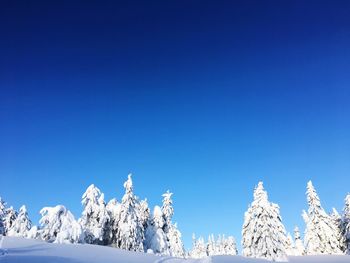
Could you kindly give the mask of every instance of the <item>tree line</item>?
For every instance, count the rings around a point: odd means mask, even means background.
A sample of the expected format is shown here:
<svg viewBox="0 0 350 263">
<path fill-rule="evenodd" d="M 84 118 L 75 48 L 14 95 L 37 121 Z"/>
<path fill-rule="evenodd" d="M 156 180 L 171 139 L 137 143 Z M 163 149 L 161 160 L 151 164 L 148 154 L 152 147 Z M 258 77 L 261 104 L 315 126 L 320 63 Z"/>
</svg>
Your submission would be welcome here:
<svg viewBox="0 0 350 263">
<path fill-rule="evenodd" d="M 105 202 L 103 193 L 94 184 L 90 185 L 82 196 L 82 202 L 83 210 L 80 218 L 76 220 L 73 214 L 63 205 L 58 205 L 54 207 L 45 207 L 40 210 L 41 217 L 39 226 L 33 226 L 28 214 L 25 206 L 21 207 L 18 212 L 11 207 L 6 207 L 6 203 L 0 199 L 0 234 L 8 236 L 14 236 L 39 239 L 49 242 L 58 243 L 83 243 L 110 246 L 126 250 L 152 253 L 177 257 L 186 257 L 185 250 L 181 238 L 181 234 L 177 227 L 177 224 L 172 222 L 172 218 L 174 213 L 172 197 L 172 193 L 168 191 L 162 195 L 162 206 L 155 206 L 152 215 L 146 199 L 141 200 L 134 194 L 131 173 L 124 184 L 125 193 L 120 203 L 114 198 L 107 203 Z"/>
<path fill-rule="evenodd" d="M 326 213 L 322 206 L 318 195 L 311 181 L 307 182 L 307 189 L 306 193 L 308 206 L 308 210 L 301 213 L 305 222 L 304 240 L 302 242 L 298 226 L 294 230 L 294 240 L 287 233 L 282 221 L 278 205 L 269 201 L 267 193 L 264 188 L 261 181 L 254 190 L 254 199 L 244 216 L 244 223 L 242 229 L 242 254 L 245 256 L 270 259 L 277 261 L 285 261 L 288 255 L 294 255 L 298 256 L 305 255 L 338 254 L 350 254 L 350 194 L 345 197 L 345 205 L 342 216 L 334 208 L 331 214 Z"/>
<path fill-rule="evenodd" d="M 152 213 L 147 203 L 147 199 L 141 200 L 134 194 L 131 173 L 124 184 L 125 193 L 120 202 L 114 198 L 106 203 L 104 199 L 104 195 L 94 184 L 90 185 L 82 196 L 82 202 L 83 210 L 80 218 L 76 220 L 73 214 L 64 206 L 46 207 L 40 210 L 41 217 L 39 226 L 33 226 L 25 206 L 21 207 L 18 212 L 12 207 L 7 207 L 5 202 L 0 198 L 0 234 L 10 236 L 16 236 L 39 239 L 49 242 L 60 243 L 84 243 L 109 246 L 132 251 L 144 252 L 177 257 L 187 257 L 198 258 L 215 255 L 234 255 L 238 254 L 235 237 L 218 236 L 210 235 L 206 243 L 202 237 L 197 239 L 193 234 L 193 247 L 186 253 L 177 224 L 172 222 L 174 211 L 172 197 L 172 193 L 168 191 L 162 195 L 162 206 L 155 206 Z M 318 195 L 311 181 L 308 181 L 306 194 L 308 206 L 308 210 L 302 213 L 305 224 L 304 238 L 302 240 L 298 226 L 294 230 L 294 239 L 287 232 L 283 224 L 278 205 L 269 201 L 267 192 L 260 181 L 254 190 L 253 200 L 244 215 L 244 221 L 242 229 L 242 256 L 261 258 L 277 261 L 285 261 L 290 254 L 294 256 L 328 254 L 350 254 L 350 194 L 346 195 L 344 208 L 341 215 L 334 209 L 329 215 L 323 208 Z"/>
</svg>

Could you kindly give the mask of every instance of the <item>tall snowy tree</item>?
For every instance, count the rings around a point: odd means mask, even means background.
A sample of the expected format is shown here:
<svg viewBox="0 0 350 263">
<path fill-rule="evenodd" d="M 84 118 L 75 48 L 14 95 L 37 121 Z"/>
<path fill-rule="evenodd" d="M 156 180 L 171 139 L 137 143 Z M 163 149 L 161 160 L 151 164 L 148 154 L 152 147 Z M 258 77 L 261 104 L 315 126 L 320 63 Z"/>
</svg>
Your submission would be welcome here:
<svg viewBox="0 0 350 263">
<path fill-rule="evenodd" d="M 163 230 L 163 227 L 165 223 L 164 221 L 163 214 L 160 207 L 155 205 L 154 209 L 152 219 L 149 225 L 146 230 L 145 237 L 145 250 L 147 250 L 151 249 L 155 254 L 166 255 L 170 255 L 169 246 L 168 242 L 167 237 Z"/>
<path fill-rule="evenodd" d="M 342 252 L 346 252 L 346 243 L 345 238 L 342 234 L 342 220 L 341 216 L 335 208 L 332 208 L 332 211 L 330 215 L 331 219 L 333 223 L 336 227 L 336 234 L 339 244 L 339 246 Z"/>
<path fill-rule="evenodd" d="M 165 223 L 164 225 L 164 229 L 165 233 L 168 233 L 171 225 L 171 221 L 174 213 L 173 205 L 172 207 L 173 202 L 171 196 L 174 194 L 167 190 L 168 191 L 161 196 L 163 196 L 162 207 L 162 211 L 164 218 Z"/>
<path fill-rule="evenodd" d="M 138 204 L 138 200 L 133 192 L 133 186 L 132 181 L 131 174 L 128 175 L 128 180 L 124 183 L 125 193 L 122 199 L 121 208 L 116 235 L 116 246 L 122 249 L 136 251 L 144 251 L 143 245 L 144 237 L 144 232 L 143 225 L 138 213 L 137 208 Z"/>
<path fill-rule="evenodd" d="M 185 248 L 184 247 L 181 237 L 182 237 L 181 233 L 178 229 L 177 227 L 177 223 L 173 224 L 172 224 L 167 235 L 169 244 L 170 252 L 170 254 L 174 257 L 180 257 L 182 258 L 186 256 Z"/>
<path fill-rule="evenodd" d="M 85 242 L 91 244 L 106 244 L 108 241 L 104 242 L 105 234 L 105 230 L 107 229 L 107 225 L 110 219 L 108 214 L 104 200 L 104 194 L 93 184 L 88 187 L 86 191 L 82 197 L 82 204 L 84 208 L 82 214 L 82 216 L 79 221 L 83 228 L 85 233 Z"/>
<path fill-rule="evenodd" d="M 8 233 L 7 231 L 8 236 L 27 237 L 30 230 L 32 226 L 32 224 L 31 220 L 30 220 L 25 206 L 23 205 L 20 209 L 17 217 L 10 228 L 9 227 Z"/>
<path fill-rule="evenodd" d="M 171 193 L 168 189 L 167 192 L 162 195 L 163 198 L 162 203 L 162 207 L 161 209 L 163 214 L 164 222 L 163 230 L 166 235 L 168 242 L 170 251 L 172 256 L 177 257 L 184 257 L 185 255 L 185 251 L 181 238 L 181 234 L 177 227 L 177 225 L 172 223 L 172 218 L 174 214 L 173 202 L 172 197 L 173 193 Z"/>
<path fill-rule="evenodd" d="M 306 254 L 310 255 L 325 254 L 340 254 L 341 252 L 339 240 L 337 234 L 337 227 L 334 223 L 329 215 L 323 209 L 319 198 L 314 187 L 313 186 L 310 180 L 307 185 L 307 190 L 306 194 L 309 208 L 307 213 L 307 215 L 305 211 L 303 216 L 306 224 L 306 227 L 304 239 Z"/>
<path fill-rule="evenodd" d="M 6 204 L 2 199 L 0 196 L 0 235 L 5 235 L 6 230 L 5 227 L 4 222 L 6 214 Z"/>
<path fill-rule="evenodd" d="M 295 254 L 296 256 L 300 256 L 305 255 L 305 248 L 301 239 L 300 232 L 298 227 L 295 227 L 294 230 L 294 240 Z"/>
<path fill-rule="evenodd" d="M 121 208 L 121 204 L 114 198 L 110 200 L 106 206 L 106 209 L 108 213 L 110 219 L 108 224 L 105 226 L 107 227 L 105 231 L 105 240 L 107 240 L 107 245 L 117 246 L 116 245 L 117 243 L 116 239 L 116 235 L 118 227 L 120 214 Z"/>
<path fill-rule="evenodd" d="M 74 218 L 73 214 L 62 205 L 58 205 L 55 207 L 44 207 L 39 213 L 43 216 L 40 220 L 41 227 L 40 231 L 40 235 L 42 239 L 49 242 L 62 243 L 82 243 L 84 240 L 84 235 L 83 230 L 81 226 Z"/>
<path fill-rule="evenodd" d="M 287 240 L 285 228 L 282 223 L 278 205 L 269 202 L 267 193 L 263 187 L 263 183 L 259 182 L 258 186 L 254 189 L 254 200 L 245 214 L 244 222 L 242 232 L 242 237 L 243 255 L 245 256 L 259 258 L 264 258 L 277 261 L 283 261 L 287 259 L 286 254 L 286 246 Z"/>
<path fill-rule="evenodd" d="M 345 199 L 345 205 L 343 211 L 342 220 L 341 224 L 342 224 L 341 230 L 345 243 L 345 252 L 350 255 L 350 194 L 348 194 Z"/>
<path fill-rule="evenodd" d="M 17 211 L 16 211 L 12 206 L 7 209 L 6 209 L 5 213 L 4 222 L 5 231 L 5 235 L 8 235 L 8 232 L 9 230 L 13 225 L 18 215 Z"/>
<path fill-rule="evenodd" d="M 139 216 L 140 219 L 144 229 L 146 229 L 147 228 L 150 217 L 150 210 L 148 204 L 147 199 L 140 201 L 138 206 L 137 209 Z"/>
</svg>

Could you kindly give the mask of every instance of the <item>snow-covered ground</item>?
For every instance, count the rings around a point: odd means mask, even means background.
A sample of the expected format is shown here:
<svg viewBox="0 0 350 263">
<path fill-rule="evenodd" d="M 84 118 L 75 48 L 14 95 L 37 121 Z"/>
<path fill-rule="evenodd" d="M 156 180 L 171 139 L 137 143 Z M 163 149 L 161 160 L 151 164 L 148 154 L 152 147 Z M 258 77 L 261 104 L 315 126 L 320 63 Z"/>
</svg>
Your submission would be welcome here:
<svg viewBox="0 0 350 263">
<path fill-rule="evenodd" d="M 3 263 L 75 263 L 131 263 L 179 263 L 236 263 L 240 262 L 245 263 L 250 263 L 269 262 L 264 260 L 260 260 L 238 256 L 215 256 L 197 260 L 193 259 L 182 259 L 166 257 L 161 257 L 143 253 L 131 252 L 109 247 L 90 245 L 56 244 L 48 243 L 42 241 L 36 240 L 12 237 L 4 237 L 3 240 L 0 255 L 0 262 Z M 350 256 L 306 256 L 302 257 L 290 257 L 288 262 L 310 262 L 314 263 L 343 262 L 350 262 Z"/>
</svg>

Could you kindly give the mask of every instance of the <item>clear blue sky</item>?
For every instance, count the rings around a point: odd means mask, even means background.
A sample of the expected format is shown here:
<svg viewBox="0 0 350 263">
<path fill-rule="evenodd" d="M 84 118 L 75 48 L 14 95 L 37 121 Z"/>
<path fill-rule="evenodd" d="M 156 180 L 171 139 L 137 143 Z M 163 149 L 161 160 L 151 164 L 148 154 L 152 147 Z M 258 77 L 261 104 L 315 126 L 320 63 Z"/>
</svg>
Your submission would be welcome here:
<svg viewBox="0 0 350 263">
<path fill-rule="evenodd" d="M 81 211 L 80 198 L 87 186 L 93 182 L 105 193 L 107 201 L 114 196 L 120 200 L 123 194 L 122 184 L 130 171 L 134 173 L 135 193 L 142 198 L 148 197 L 151 206 L 161 203 L 161 194 L 169 188 L 174 194 L 175 217 L 188 249 L 192 232 L 203 235 L 224 233 L 234 235 L 239 242 L 244 212 L 251 201 L 253 188 L 259 180 L 263 180 L 271 201 L 279 203 L 284 223 L 290 232 L 296 223 L 304 230 L 300 211 L 306 207 L 305 190 L 307 180 L 312 179 L 325 208 L 329 211 L 332 206 L 342 209 L 344 196 L 349 192 L 350 157 L 350 1 L 119 1 L 5 1 L 0 2 L 0 160 L 1 196 L 16 208 L 25 203 L 33 220 L 37 224 L 40 207 L 64 204 L 79 218 Z"/>
</svg>

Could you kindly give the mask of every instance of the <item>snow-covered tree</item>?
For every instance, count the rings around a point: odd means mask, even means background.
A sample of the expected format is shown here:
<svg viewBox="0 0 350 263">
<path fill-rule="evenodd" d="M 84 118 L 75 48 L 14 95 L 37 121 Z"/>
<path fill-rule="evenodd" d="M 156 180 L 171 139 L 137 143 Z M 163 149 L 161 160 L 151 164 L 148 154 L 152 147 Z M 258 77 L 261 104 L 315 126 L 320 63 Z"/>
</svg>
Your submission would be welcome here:
<svg viewBox="0 0 350 263">
<path fill-rule="evenodd" d="M 186 253 L 181 238 L 181 232 L 178 230 L 177 225 L 172 223 L 172 218 L 174 214 L 174 211 L 172 197 L 173 193 L 171 193 L 168 189 L 167 192 L 162 195 L 163 199 L 162 202 L 162 206 L 161 210 L 163 215 L 164 221 L 164 223 L 163 230 L 166 235 L 168 242 L 171 255 L 175 257 L 184 257 Z"/>
<path fill-rule="evenodd" d="M 314 187 L 313 186 L 310 180 L 307 185 L 307 190 L 306 194 L 309 208 L 307 213 L 303 211 L 303 215 L 306 225 L 306 227 L 304 239 L 306 254 L 310 255 L 325 254 L 340 254 L 341 250 L 339 241 L 337 233 L 337 226 L 333 222 L 330 216 L 323 209 L 319 198 Z"/>
<path fill-rule="evenodd" d="M 189 256 L 192 258 L 203 258 L 207 256 L 207 246 L 205 243 L 203 238 L 201 237 L 197 240 L 194 234 L 193 235 L 192 237 L 193 241 L 193 245 L 191 251 L 189 252 Z"/>
<path fill-rule="evenodd" d="M 6 229 L 4 223 L 5 218 L 6 214 L 6 204 L 2 199 L 0 196 L 0 235 L 5 235 Z"/>
<path fill-rule="evenodd" d="M 107 240 L 107 245 L 111 245 L 116 246 L 117 242 L 116 239 L 116 235 L 118 227 L 119 220 L 121 208 L 121 204 L 114 198 L 110 200 L 106 206 L 106 209 L 108 213 L 110 219 L 108 224 L 106 225 L 105 234 L 105 240 Z"/>
<path fill-rule="evenodd" d="M 339 246 L 342 252 L 346 252 L 346 245 L 345 238 L 342 234 L 342 218 L 341 216 L 335 208 L 332 208 L 332 211 L 330 215 L 331 219 L 333 223 L 336 227 L 336 234 L 339 244 Z"/>
<path fill-rule="evenodd" d="M 140 219 L 144 229 L 146 229 L 148 225 L 148 223 L 150 219 L 150 210 L 148 204 L 147 199 L 140 201 L 138 206 L 137 209 L 139 216 Z"/>
<path fill-rule="evenodd" d="M 23 205 L 20 209 L 17 217 L 10 228 L 9 227 L 7 234 L 9 235 L 7 236 L 27 237 L 28 233 L 30 230 L 32 226 L 32 224 L 31 220 L 30 220 L 25 206 Z"/>
<path fill-rule="evenodd" d="M 138 213 L 137 208 L 138 204 L 138 200 L 133 192 L 133 186 L 132 181 L 131 174 L 128 175 L 128 180 L 124 183 L 125 193 L 122 199 L 120 214 L 118 224 L 116 235 L 116 242 L 115 246 L 122 249 L 136 251 L 144 251 L 143 245 L 144 237 L 144 232 L 143 225 Z"/>
<path fill-rule="evenodd" d="M 342 220 L 341 224 L 342 224 L 341 230 L 345 243 L 345 252 L 350 255 L 350 194 L 348 194 L 345 199 L 345 205 L 343 211 Z"/>
<path fill-rule="evenodd" d="M 5 235 L 8 235 L 8 232 L 9 230 L 13 225 L 18 215 L 17 211 L 11 206 L 12 207 L 7 208 L 5 212 L 5 216 L 3 221 L 5 229 Z"/>
<path fill-rule="evenodd" d="M 291 237 L 290 233 L 287 233 L 286 251 L 287 255 L 292 256 L 296 255 L 295 254 L 294 247 L 294 242 L 292 236 Z"/>
<path fill-rule="evenodd" d="M 168 233 L 171 225 L 171 221 L 174 213 L 173 205 L 172 207 L 173 202 L 171 196 L 174 194 L 167 190 L 168 191 L 161 196 L 163 196 L 162 207 L 162 211 L 164 218 L 165 223 L 164 226 L 164 230 L 166 234 Z"/>
<path fill-rule="evenodd" d="M 222 241 L 222 255 L 236 255 L 238 254 L 237 245 L 236 247 L 236 242 L 233 236 L 228 236 L 227 238 L 223 238 Z"/>
<path fill-rule="evenodd" d="M 83 228 L 85 233 L 85 242 L 91 244 L 104 244 L 105 232 L 104 232 L 110 219 L 108 214 L 104 200 L 104 195 L 95 185 L 91 184 L 83 195 L 82 198 L 82 204 L 84 208 L 82 214 L 82 216 L 79 221 Z"/>
<path fill-rule="evenodd" d="M 269 202 L 267 193 L 263 187 L 263 183 L 259 182 L 258 186 L 254 189 L 254 200 L 246 212 L 242 232 L 242 237 L 243 255 L 245 256 L 259 258 L 264 258 L 277 261 L 283 261 L 287 259 L 286 254 L 286 247 L 287 240 L 285 228 L 282 223 L 278 205 Z"/>
<path fill-rule="evenodd" d="M 208 240 L 206 248 L 207 255 L 214 256 L 212 255 L 217 255 L 217 252 L 215 239 L 213 234 L 212 234 L 208 236 Z"/>
<path fill-rule="evenodd" d="M 295 254 L 296 256 L 300 256 L 305 255 L 305 248 L 301 239 L 299 228 L 296 226 L 294 229 L 294 242 Z"/>
<path fill-rule="evenodd" d="M 30 239 L 39 239 L 40 237 L 40 231 L 37 226 L 32 226 L 30 230 L 28 232 L 26 237 Z"/>
<path fill-rule="evenodd" d="M 80 225 L 78 221 L 76 221 L 73 215 L 70 211 L 67 211 L 67 215 L 63 218 L 62 225 L 60 232 L 58 233 L 56 238 L 54 242 L 57 243 L 84 243 L 84 238 L 83 240 L 84 234 L 83 229 L 81 225 Z"/>
<path fill-rule="evenodd" d="M 219 255 L 223 255 L 224 253 L 223 245 L 225 238 L 225 236 L 223 235 L 218 235 L 218 237 L 216 241 L 216 247 L 218 256 Z"/>
<path fill-rule="evenodd" d="M 163 214 L 160 207 L 155 205 L 152 218 L 149 225 L 146 230 L 145 237 L 145 250 L 147 250 L 151 249 L 155 254 L 166 255 L 170 255 L 169 246 L 168 242 L 167 237 L 163 230 L 163 227 L 165 223 L 164 221 Z"/>
<path fill-rule="evenodd" d="M 84 237 L 83 230 L 81 226 L 74 218 L 73 214 L 62 205 L 58 205 L 55 207 L 44 207 L 39 213 L 43 216 L 40 220 L 41 227 L 40 231 L 40 235 L 42 239 L 49 242 L 64 243 L 81 243 L 84 241 Z"/>
<path fill-rule="evenodd" d="M 216 243 L 217 254 L 219 255 L 223 255 L 224 253 L 224 249 L 223 245 L 225 240 L 225 236 L 223 235 L 218 235 L 218 237 Z"/>
<path fill-rule="evenodd" d="M 178 229 L 177 227 L 177 223 L 173 224 L 172 224 L 167 235 L 169 244 L 170 252 L 171 256 L 176 257 L 180 257 L 182 258 L 186 256 L 185 248 L 184 247 L 181 237 L 182 237 L 181 233 Z"/>
<path fill-rule="evenodd" d="M 206 244 L 204 240 L 201 236 L 198 240 L 195 239 L 195 235 L 193 235 L 193 247 L 191 251 L 190 252 L 189 256 L 193 258 L 202 258 L 207 256 L 224 255 L 237 255 L 238 251 L 237 250 L 236 242 L 234 238 L 235 237 L 230 236 L 226 238 L 225 235 L 218 235 L 217 239 L 215 240 L 214 234 L 210 234 L 208 238 L 208 242 Z"/>
</svg>

